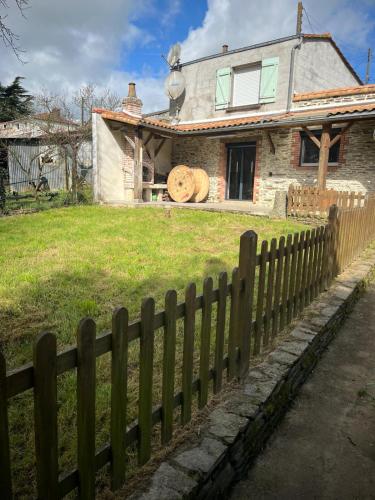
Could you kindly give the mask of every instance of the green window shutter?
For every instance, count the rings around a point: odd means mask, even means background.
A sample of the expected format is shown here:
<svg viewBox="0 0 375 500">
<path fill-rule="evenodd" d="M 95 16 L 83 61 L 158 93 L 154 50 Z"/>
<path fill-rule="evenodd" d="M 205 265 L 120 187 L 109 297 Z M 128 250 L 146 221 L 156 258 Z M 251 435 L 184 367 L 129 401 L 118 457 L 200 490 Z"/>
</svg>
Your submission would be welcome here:
<svg viewBox="0 0 375 500">
<path fill-rule="evenodd" d="M 279 57 L 272 58 L 266 59 L 262 61 L 261 79 L 260 92 L 260 103 L 266 103 L 275 102 L 278 74 Z"/>
<path fill-rule="evenodd" d="M 231 67 L 226 68 L 222 68 L 217 70 L 216 75 L 216 89 L 215 108 L 216 110 L 228 108 L 230 100 L 231 80 Z"/>
</svg>

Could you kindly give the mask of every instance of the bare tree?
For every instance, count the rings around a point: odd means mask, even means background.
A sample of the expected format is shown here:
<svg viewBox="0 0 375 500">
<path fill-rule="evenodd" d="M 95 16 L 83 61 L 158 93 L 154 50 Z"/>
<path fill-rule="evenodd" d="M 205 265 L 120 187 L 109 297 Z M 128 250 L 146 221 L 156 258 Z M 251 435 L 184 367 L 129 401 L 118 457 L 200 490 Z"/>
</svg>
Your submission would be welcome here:
<svg viewBox="0 0 375 500">
<path fill-rule="evenodd" d="M 44 93 L 36 98 L 39 109 L 44 112 L 34 116 L 36 125 L 41 131 L 46 140 L 57 147 L 67 156 L 71 158 L 71 193 L 73 202 L 78 202 L 79 171 L 78 167 L 80 150 L 91 137 L 91 122 L 85 122 L 81 123 L 76 119 L 77 112 L 74 101 L 68 97 Z"/>
<path fill-rule="evenodd" d="M 20 56 L 23 51 L 18 45 L 19 36 L 9 27 L 6 20 L 8 16 L 0 14 L 0 38 L 6 47 L 10 47 L 13 51 L 17 57 L 17 58 L 21 60 Z M 18 9 L 22 16 L 24 16 L 24 12 L 28 5 L 30 0 L 10 0 L 15 3 Z M 2 11 L 6 11 L 6 9 L 9 9 L 9 4 L 7 0 L 0 0 L 0 6 Z"/>
<path fill-rule="evenodd" d="M 98 91 L 96 84 L 90 83 L 89 84 L 82 86 L 74 95 L 73 99 L 75 104 L 80 110 L 81 124 L 91 120 L 91 115 L 93 107 L 101 107 L 115 111 L 121 109 L 122 98 L 116 93 L 105 87 L 102 91 Z"/>
</svg>

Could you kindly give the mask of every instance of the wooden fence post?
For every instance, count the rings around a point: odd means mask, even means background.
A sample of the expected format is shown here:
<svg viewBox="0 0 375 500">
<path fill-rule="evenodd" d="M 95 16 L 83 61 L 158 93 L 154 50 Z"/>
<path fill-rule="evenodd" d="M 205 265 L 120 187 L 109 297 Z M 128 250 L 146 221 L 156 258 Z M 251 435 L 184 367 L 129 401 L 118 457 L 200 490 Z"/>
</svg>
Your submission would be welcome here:
<svg viewBox="0 0 375 500">
<path fill-rule="evenodd" d="M 96 326 L 94 321 L 90 318 L 84 318 L 79 324 L 77 336 L 77 420 L 78 452 L 79 494 L 80 498 L 91 499 L 95 499 L 95 405 L 96 363 L 95 349 L 96 331 Z"/>
<path fill-rule="evenodd" d="M 140 344 L 139 367 L 139 414 L 138 418 L 139 430 L 138 457 L 139 464 L 143 465 L 150 459 L 151 453 L 152 419 L 153 371 L 154 339 L 154 325 L 155 303 L 154 298 L 148 298 L 143 300 L 141 310 L 141 329 Z"/>
<path fill-rule="evenodd" d="M 255 276 L 257 245 L 257 234 L 251 230 L 242 234 L 240 241 L 239 268 L 239 278 L 244 281 L 244 286 L 242 290 L 240 301 L 240 322 L 239 326 L 240 344 L 240 361 L 239 374 L 241 378 L 246 374 L 249 368 L 252 327 Z"/>
<path fill-rule="evenodd" d="M 198 404 L 199 409 L 201 409 L 207 404 L 208 398 L 209 367 L 210 363 L 210 349 L 211 327 L 212 305 L 213 279 L 209 277 L 204 280 L 203 291 L 202 321 L 201 328 L 200 351 L 199 377 L 200 381 L 199 387 Z"/>
<path fill-rule="evenodd" d="M 5 500 L 10 500 L 13 498 L 12 491 L 11 470 L 10 461 L 9 436 L 8 415 L 7 404 L 6 364 L 5 359 L 0 351 L 0 444 L 1 442 L 0 451 L 0 485 L 1 497 Z"/>
<path fill-rule="evenodd" d="M 112 357 L 111 380 L 111 423 L 110 427 L 111 439 L 111 483 L 112 491 L 120 488 L 125 481 L 126 457 L 126 448 L 125 444 L 126 438 L 127 391 L 128 345 L 128 313 L 127 309 L 123 307 L 119 307 L 114 311 L 112 319 Z"/>
<path fill-rule="evenodd" d="M 328 281 L 329 285 L 331 281 L 336 276 L 340 270 L 340 262 L 338 262 L 338 255 L 340 239 L 339 235 L 338 212 L 338 208 L 335 204 L 330 207 L 328 221 L 330 228 L 331 242 L 331 246 L 329 254 L 329 271 L 330 275 Z"/>
<path fill-rule="evenodd" d="M 223 374 L 223 365 L 224 343 L 225 337 L 226 315 L 227 293 L 228 289 L 227 278 L 227 272 L 222 272 L 219 276 L 219 292 L 217 308 L 216 336 L 215 351 L 215 372 L 213 388 L 215 394 L 221 391 Z"/>
<path fill-rule="evenodd" d="M 165 300 L 165 324 L 164 333 L 163 366 L 162 406 L 162 415 L 161 436 L 162 444 L 166 444 L 171 440 L 173 432 L 173 410 L 175 378 L 175 363 L 176 341 L 176 318 L 177 294 L 175 290 L 169 290 L 166 295 Z"/>
<path fill-rule="evenodd" d="M 43 499 L 58 498 L 58 456 L 57 433 L 57 377 L 56 346 L 56 337 L 51 333 L 44 333 L 37 337 L 34 347 L 33 357 L 34 371 L 34 409 L 35 431 L 35 442 L 37 473 L 37 482 L 38 498 Z"/>
<path fill-rule="evenodd" d="M 182 386 L 182 406 L 181 419 L 183 425 L 191 420 L 192 392 L 193 366 L 194 347 L 195 325 L 196 299 L 196 285 L 192 283 L 186 288 L 185 297 L 184 337 L 183 346 Z"/>
</svg>

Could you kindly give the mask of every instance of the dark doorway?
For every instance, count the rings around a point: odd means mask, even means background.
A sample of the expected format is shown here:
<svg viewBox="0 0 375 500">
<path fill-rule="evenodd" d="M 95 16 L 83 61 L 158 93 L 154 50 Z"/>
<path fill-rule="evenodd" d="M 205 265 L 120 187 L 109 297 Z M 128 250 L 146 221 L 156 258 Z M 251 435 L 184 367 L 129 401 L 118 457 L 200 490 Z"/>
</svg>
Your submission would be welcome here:
<svg viewBox="0 0 375 500">
<path fill-rule="evenodd" d="M 226 199 L 235 200 L 247 200 L 249 201 L 253 199 L 253 194 L 254 174 L 256 154 L 256 142 L 250 143 L 228 144 L 227 147 L 228 152 L 227 156 L 228 160 L 227 167 L 227 180 Z"/>
</svg>

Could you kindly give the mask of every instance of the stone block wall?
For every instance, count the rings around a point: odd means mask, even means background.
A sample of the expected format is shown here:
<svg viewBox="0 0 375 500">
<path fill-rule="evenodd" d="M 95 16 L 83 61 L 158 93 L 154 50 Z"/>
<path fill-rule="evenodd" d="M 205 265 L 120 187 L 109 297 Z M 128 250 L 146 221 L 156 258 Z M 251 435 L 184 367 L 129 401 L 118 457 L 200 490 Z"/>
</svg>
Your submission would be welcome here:
<svg viewBox="0 0 375 500">
<path fill-rule="evenodd" d="M 172 159 L 172 166 L 183 164 L 204 168 L 210 177 L 210 188 L 209 201 L 221 201 L 225 199 L 226 174 L 226 153 L 225 142 L 242 142 L 257 141 L 257 157 L 255 169 L 254 188 L 254 202 L 272 207 L 276 190 L 287 191 L 290 184 L 301 185 L 316 185 L 318 171 L 318 167 L 300 167 L 300 148 L 299 129 L 280 129 L 270 132 L 270 136 L 275 147 L 275 153 L 273 153 L 267 131 L 254 131 L 250 133 L 243 134 L 235 140 L 210 139 L 206 137 L 181 137 L 173 140 Z M 375 120 L 357 122 L 344 136 L 341 142 L 338 166 L 329 167 L 327 179 L 327 187 L 342 191 L 375 192 L 375 142 L 373 138 L 373 132 L 375 128 Z"/>
<path fill-rule="evenodd" d="M 172 155 L 172 167 L 180 164 L 184 164 L 190 167 L 199 167 L 205 169 L 208 175 L 210 182 L 209 196 L 208 201 L 220 201 L 220 187 L 223 182 L 223 177 L 222 166 L 220 160 L 221 145 L 219 139 L 209 139 L 205 137 L 178 137 L 173 140 Z"/>
</svg>

